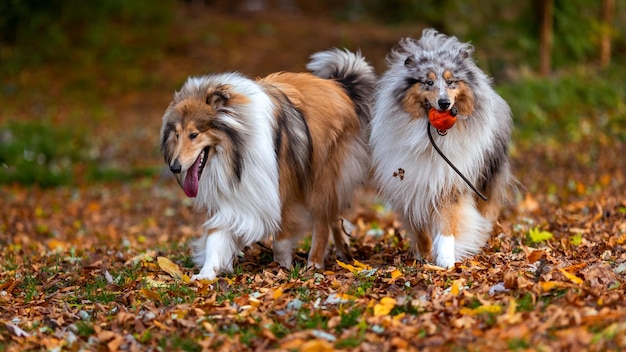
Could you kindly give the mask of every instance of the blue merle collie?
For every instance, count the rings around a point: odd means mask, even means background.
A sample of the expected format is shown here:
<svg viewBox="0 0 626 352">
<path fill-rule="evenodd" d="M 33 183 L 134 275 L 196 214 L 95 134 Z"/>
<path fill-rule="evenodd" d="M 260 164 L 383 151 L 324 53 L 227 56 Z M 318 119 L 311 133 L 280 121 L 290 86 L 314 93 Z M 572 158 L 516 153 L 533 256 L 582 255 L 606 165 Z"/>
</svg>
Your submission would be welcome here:
<svg viewBox="0 0 626 352">
<path fill-rule="evenodd" d="M 449 268 L 462 259 L 478 252 L 488 239 L 506 198 L 512 181 L 508 151 L 512 125 L 511 113 L 508 104 L 494 91 L 490 79 L 477 66 L 472 58 L 473 46 L 431 29 L 425 29 L 420 39 L 403 38 L 387 57 L 388 69 L 380 79 L 375 96 L 371 126 L 372 163 L 376 182 L 382 195 L 399 214 L 419 258 L 431 260 L 439 266 Z M 430 133 L 435 144 L 450 161 L 487 200 L 482 200 L 436 151 L 430 141 L 428 111 L 432 108 L 442 111 L 451 110 L 456 115 L 457 123 L 444 134 Z"/>
</svg>

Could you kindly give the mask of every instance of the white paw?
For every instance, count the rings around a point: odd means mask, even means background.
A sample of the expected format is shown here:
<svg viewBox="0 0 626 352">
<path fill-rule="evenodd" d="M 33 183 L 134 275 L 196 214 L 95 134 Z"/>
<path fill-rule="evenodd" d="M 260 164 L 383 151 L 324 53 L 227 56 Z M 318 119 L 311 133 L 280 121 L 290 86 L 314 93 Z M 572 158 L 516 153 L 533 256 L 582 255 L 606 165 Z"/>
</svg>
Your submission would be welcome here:
<svg viewBox="0 0 626 352">
<path fill-rule="evenodd" d="M 437 234 L 433 243 L 432 254 L 435 261 L 436 265 L 445 268 L 449 268 L 454 267 L 455 261 L 455 240 L 454 236 L 450 235 L 445 235 Z"/>
<path fill-rule="evenodd" d="M 202 269 L 199 274 L 194 275 L 191 277 L 191 281 L 207 280 L 211 281 L 217 278 L 215 277 L 217 276 L 215 271 L 211 269 L 202 268 Z"/>
<path fill-rule="evenodd" d="M 444 254 L 439 254 L 436 258 L 436 265 L 440 267 L 446 268 L 450 268 L 454 267 L 455 261 L 456 263 L 455 258 L 453 253 L 451 254 L 448 253 Z"/>
</svg>

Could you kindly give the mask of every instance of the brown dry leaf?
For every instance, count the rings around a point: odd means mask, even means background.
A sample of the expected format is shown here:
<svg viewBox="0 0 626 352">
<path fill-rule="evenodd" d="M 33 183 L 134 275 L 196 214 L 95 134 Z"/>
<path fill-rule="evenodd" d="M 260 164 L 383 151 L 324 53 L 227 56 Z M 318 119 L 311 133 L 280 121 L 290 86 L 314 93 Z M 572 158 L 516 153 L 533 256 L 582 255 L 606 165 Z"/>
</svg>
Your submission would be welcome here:
<svg viewBox="0 0 626 352">
<path fill-rule="evenodd" d="M 528 263 L 534 263 L 543 258 L 546 256 L 546 251 L 544 250 L 533 250 L 533 251 L 529 253 L 527 257 Z"/>
</svg>

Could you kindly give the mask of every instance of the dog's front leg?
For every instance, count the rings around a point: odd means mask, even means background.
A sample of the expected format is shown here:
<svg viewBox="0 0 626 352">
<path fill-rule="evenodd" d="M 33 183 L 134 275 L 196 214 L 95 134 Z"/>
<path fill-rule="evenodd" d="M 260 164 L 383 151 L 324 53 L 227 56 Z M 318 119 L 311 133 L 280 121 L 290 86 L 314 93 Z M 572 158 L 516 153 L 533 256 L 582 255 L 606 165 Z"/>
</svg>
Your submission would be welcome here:
<svg viewBox="0 0 626 352">
<path fill-rule="evenodd" d="M 437 266 L 445 268 L 449 268 L 454 267 L 455 261 L 455 239 L 454 235 L 446 234 L 437 234 L 433 242 L 433 258 Z"/>
<path fill-rule="evenodd" d="M 214 280 L 221 272 L 232 272 L 233 268 L 233 262 L 237 249 L 232 235 L 224 230 L 216 230 L 205 235 L 194 244 L 194 261 L 197 266 L 202 266 L 199 274 L 192 276 L 191 280 Z"/>
</svg>

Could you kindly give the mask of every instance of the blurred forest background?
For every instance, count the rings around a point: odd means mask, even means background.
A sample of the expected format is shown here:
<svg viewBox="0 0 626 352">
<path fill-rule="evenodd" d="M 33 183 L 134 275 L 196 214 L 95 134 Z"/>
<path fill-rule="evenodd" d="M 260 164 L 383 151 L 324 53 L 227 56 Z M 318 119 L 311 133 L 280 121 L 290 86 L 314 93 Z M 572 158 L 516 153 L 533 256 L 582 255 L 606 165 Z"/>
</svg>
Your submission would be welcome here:
<svg viewBox="0 0 626 352">
<path fill-rule="evenodd" d="M 618 0 L 523 0 L 512 2 L 493 0 L 185 0 L 95 0 L 4 0 L 0 4 L 0 183 L 48 186 L 72 185 L 84 182 L 125 180 L 158 175 L 163 168 L 158 149 L 159 120 L 173 93 L 188 76 L 233 69 L 255 77 L 279 70 L 302 71 L 310 53 L 336 46 L 361 51 L 381 74 L 385 68 L 384 56 L 402 36 L 418 37 L 424 27 L 433 27 L 474 44 L 477 64 L 493 77 L 498 90 L 512 107 L 516 126 L 513 154 L 534 146 L 562 148 L 573 143 L 587 149 L 602 148 L 606 141 L 626 142 L 626 2 Z"/>
</svg>

